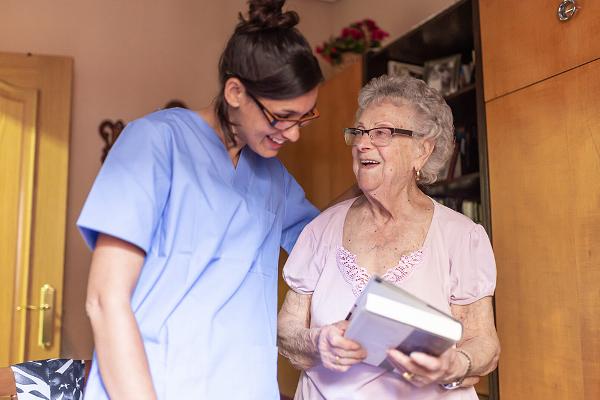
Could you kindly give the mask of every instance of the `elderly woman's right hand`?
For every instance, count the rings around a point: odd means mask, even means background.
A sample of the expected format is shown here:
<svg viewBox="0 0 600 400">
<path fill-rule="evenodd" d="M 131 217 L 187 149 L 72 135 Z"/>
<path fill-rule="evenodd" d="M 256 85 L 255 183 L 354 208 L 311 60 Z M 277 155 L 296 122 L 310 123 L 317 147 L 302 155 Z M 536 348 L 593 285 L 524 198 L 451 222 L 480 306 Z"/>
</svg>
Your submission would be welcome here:
<svg viewBox="0 0 600 400">
<path fill-rule="evenodd" d="M 343 335 L 348 325 L 348 321 L 340 321 L 333 324 L 324 326 L 319 329 L 317 344 L 318 344 L 318 350 L 323 366 L 334 371 L 345 372 L 353 365 L 359 363 L 365 359 L 367 354 L 365 349 L 362 348 L 360 344 L 352 340 L 345 338 Z"/>
</svg>

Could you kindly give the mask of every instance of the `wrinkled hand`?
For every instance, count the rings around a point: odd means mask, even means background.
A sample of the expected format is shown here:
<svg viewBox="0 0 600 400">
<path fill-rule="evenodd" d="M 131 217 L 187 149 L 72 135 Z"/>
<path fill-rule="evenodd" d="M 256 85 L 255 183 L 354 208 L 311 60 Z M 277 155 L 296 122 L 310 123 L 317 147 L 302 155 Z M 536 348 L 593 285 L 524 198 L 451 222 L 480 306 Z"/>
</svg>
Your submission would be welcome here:
<svg viewBox="0 0 600 400">
<path fill-rule="evenodd" d="M 403 373 L 403 378 L 415 386 L 422 387 L 434 383 L 447 383 L 455 380 L 463 376 L 466 373 L 468 361 L 462 356 L 452 347 L 439 357 L 431 356 L 423 353 L 413 352 L 408 356 L 397 350 L 391 348 L 388 352 L 388 358 L 394 367 Z M 463 381 L 463 386 L 473 385 L 480 380 L 475 377 L 469 377 Z"/>
<path fill-rule="evenodd" d="M 360 362 L 365 358 L 367 354 L 365 350 L 361 347 L 359 343 L 343 337 L 343 335 L 348 325 L 348 321 L 341 321 L 321 328 L 318 335 L 318 349 L 322 364 L 326 368 L 334 371 L 343 372 L 347 371 L 351 366 Z"/>
</svg>

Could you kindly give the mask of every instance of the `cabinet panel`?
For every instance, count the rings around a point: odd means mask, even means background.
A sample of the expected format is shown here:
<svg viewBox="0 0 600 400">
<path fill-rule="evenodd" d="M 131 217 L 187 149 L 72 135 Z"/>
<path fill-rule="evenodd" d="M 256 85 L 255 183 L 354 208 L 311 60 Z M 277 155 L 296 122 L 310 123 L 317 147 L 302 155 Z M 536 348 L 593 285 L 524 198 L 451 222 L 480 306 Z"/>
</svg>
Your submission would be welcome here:
<svg viewBox="0 0 600 400">
<path fill-rule="evenodd" d="M 320 209 L 324 209 L 334 199 L 355 183 L 355 178 L 352 168 L 351 148 L 345 144 L 343 136 L 343 128 L 352 126 L 358 105 L 357 100 L 362 80 L 362 64 L 357 62 L 336 73 L 321 86 L 317 103 L 317 107 L 321 114 L 320 118 L 301 130 L 301 136 L 298 142 L 284 147 L 279 154 L 279 158 L 304 189 L 308 198 Z"/>
<path fill-rule="evenodd" d="M 502 346 L 500 365 L 500 397 L 506 399 L 521 399 L 526 392 L 529 400 L 564 399 L 600 399 L 600 291 L 600 131 L 600 61 L 594 61 L 548 80 L 487 103 L 487 122 L 493 239 L 498 268 L 498 283 L 496 295 L 497 326 Z"/>
<path fill-rule="evenodd" d="M 323 209 L 356 182 L 352 167 L 351 148 L 345 144 L 342 132 L 343 128 L 352 126 L 357 106 L 357 98 L 361 87 L 362 75 L 362 63 L 355 63 L 336 73 L 321 86 L 317 106 L 321 115 L 319 119 L 301 130 L 301 136 L 299 142 L 286 145 L 279 154 L 280 159 L 304 189 L 308 198 L 319 208 Z M 278 370 L 278 381 L 281 394 L 293 399 L 300 372 L 292 367 L 288 360 L 279 355 Z M 280 308 L 288 288 L 282 277 L 281 270 L 287 258 L 283 253 L 280 258 L 280 266 L 278 294 Z"/>
<path fill-rule="evenodd" d="M 575 0 L 581 8 L 569 21 L 562 22 L 556 17 L 560 0 L 480 0 L 480 21 L 484 75 L 484 85 L 486 101 L 539 81 L 600 57 L 600 2 L 593 0 Z"/>
</svg>

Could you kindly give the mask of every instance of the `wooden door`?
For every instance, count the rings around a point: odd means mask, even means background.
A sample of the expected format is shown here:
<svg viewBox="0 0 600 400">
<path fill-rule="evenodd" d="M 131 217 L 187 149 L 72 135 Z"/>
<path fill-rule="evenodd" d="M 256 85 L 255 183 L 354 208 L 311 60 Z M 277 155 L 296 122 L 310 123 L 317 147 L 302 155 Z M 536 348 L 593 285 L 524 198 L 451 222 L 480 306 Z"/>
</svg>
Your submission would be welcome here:
<svg viewBox="0 0 600 400">
<path fill-rule="evenodd" d="M 576 0 L 576 4 L 581 7 L 570 20 L 562 22 L 557 17 L 558 7 L 562 0 L 536 0 L 518 1 L 496 0 L 479 0 L 485 97 L 487 101 L 596 59 L 600 58 L 600 21 L 600 2 L 596 0 Z"/>
<path fill-rule="evenodd" d="M 362 83 L 362 63 L 355 63 L 340 71 L 325 82 L 320 88 L 317 106 L 321 115 L 319 119 L 302 130 L 301 137 L 299 141 L 282 149 L 279 157 L 284 164 L 304 189 L 308 197 L 317 207 L 324 209 L 332 200 L 354 184 L 355 178 L 352 168 L 351 148 L 345 144 L 343 136 L 343 128 L 352 126 L 357 108 L 357 99 Z"/>
<path fill-rule="evenodd" d="M 600 260 L 600 61 L 596 61 L 487 103 L 487 122 L 493 242 L 498 266 L 498 284 L 496 294 L 496 318 L 502 349 L 499 371 L 501 398 L 538 400 L 557 399 L 600 399 Z"/>
<path fill-rule="evenodd" d="M 65 234 L 72 61 L 63 57 L 37 56 L 0 53 L 0 275 L 4 279 L 0 297 L 0 367 L 20 361 L 59 357 L 61 309 Z"/>
<path fill-rule="evenodd" d="M 337 73 L 325 82 L 320 88 L 317 106 L 321 115 L 319 119 L 302 130 L 299 142 L 286 146 L 279 155 L 280 159 L 304 189 L 307 196 L 318 208 L 323 209 L 356 182 L 352 167 L 351 148 L 345 145 L 342 128 L 352 126 L 357 106 L 357 99 L 362 83 L 362 64 L 356 63 Z M 278 380 L 282 395 L 293 398 L 296 388 L 300 372 L 294 369 L 285 358 L 280 356 L 278 366 Z M 280 308 L 288 288 L 280 274 L 278 295 Z M 287 258 L 283 253 L 280 259 L 280 271 Z"/>
</svg>

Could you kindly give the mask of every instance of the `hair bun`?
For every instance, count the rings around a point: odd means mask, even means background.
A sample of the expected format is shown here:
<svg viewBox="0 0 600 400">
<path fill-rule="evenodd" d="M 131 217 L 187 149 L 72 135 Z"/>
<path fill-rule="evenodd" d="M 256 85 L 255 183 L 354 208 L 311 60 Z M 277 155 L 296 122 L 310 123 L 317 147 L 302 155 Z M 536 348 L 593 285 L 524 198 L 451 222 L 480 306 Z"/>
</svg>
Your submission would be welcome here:
<svg viewBox="0 0 600 400">
<path fill-rule="evenodd" d="M 298 24 L 299 20 L 298 14 L 294 11 L 281 12 L 286 0 L 249 0 L 249 11 L 247 21 L 240 13 L 240 23 L 238 28 L 246 32 L 252 32 L 265 29 L 285 28 L 291 28 Z"/>
</svg>

